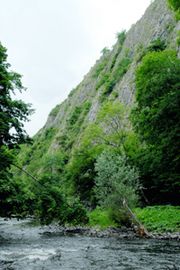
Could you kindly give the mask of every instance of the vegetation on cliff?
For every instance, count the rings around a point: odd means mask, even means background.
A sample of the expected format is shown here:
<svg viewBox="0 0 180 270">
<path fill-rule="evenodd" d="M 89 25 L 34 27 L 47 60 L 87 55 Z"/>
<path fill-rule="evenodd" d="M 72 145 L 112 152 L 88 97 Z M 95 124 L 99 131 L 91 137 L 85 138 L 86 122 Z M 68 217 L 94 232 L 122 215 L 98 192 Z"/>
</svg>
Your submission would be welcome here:
<svg viewBox="0 0 180 270">
<path fill-rule="evenodd" d="M 180 20 L 180 4 L 179 0 L 168 0 L 169 5 L 172 10 L 175 11 L 176 19 L 179 20 Z"/>
<path fill-rule="evenodd" d="M 177 56 L 176 43 L 170 44 L 171 34 L 167 26 L 155 39 L 152 32 L 148 41 L 143 46 L 139 43 L 137 48 L 131 48 L 132 36 L 124 31 L 117 34 L 117 42 L 112 51 L 106 48 L 102 50 L 102 55 L 85 79 L 71 93 L 64 103 L 55 107 L 51 112 L 45 127 L 34 136 L 32 145 L 23 145 L 14 163 L 34 176 L 33 179 L 18 169 L 6 170 L 12 162 L 9 150 L 12 141 L 14 149 L 26 138 L 20 122 L 16 121 L 17 127 L 17 136 L 4 143 L 1 148 L 1 154 L 4 158 L 1 162 L 1 182 L 2 190 L 0 215 L 8 214 L 33 215 L 40 219 L 41 223 L 49 223 L 54 220 L 62 224 L 85 224 L 89 221 L 92 226 L 97 222 L 103 227 L 115 224 L 130 225 L 131 220 L 124 207 L 124 202 L 133 209 L 137 206 L 148 206 L 156 204 L 171 204 L 178 205 L 180 187 L 178 166 L 179 148 L 178 134 L 179 128 L 179 112 L 180 60 Z M 20 111 L 24 114 L 15 115 L 16 119 L 25 120 L 30 111 L 27 105 L 21 103 Z M 14 177 L 5 182 L 2 168 L 7 160 L 4 172 L 12 173 Z M 12 79 L 16 86 L 21 89 L 20 77 L 16 75 Z M 137 214 L 143 222 L 148 223 L 141 210 L 137 210 Z M 6 116 L 6 112 L 2 110 L 1 114 L 9 124 L 11 119 Z M 176 1 L 169 1 L 172 8 L 177 11 Z M 14 113 L 13 103 L 9 105 Z M 2 77 L 0 82 L 2 86 L 4 82 Z M 14 90 L 10 85 L 9 91 Z M 8 93 L 2 92 L 9 98 Z M 175 24 L 170 31 L 174 31 Z M 179 213 L 178 207 L 175 213 Z M 158 207 L 159 211 L 164 208 Z M 165 31 L 165 36 L 161 37 Z M 12 192 L 11 187 L 15 187 Z"/>
</svg>

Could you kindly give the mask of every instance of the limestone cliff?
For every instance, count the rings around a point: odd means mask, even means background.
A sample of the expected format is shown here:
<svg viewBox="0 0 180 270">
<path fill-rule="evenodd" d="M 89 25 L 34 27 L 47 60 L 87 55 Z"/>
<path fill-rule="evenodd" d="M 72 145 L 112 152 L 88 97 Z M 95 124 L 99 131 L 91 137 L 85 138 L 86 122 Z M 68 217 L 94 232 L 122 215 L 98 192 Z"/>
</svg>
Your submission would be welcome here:
<svg viewBox="0 0 180 270">
<path fill-rule="evenodd" d="M 30 170 L 37 174 L 41 172 L 43 165 L 41 161 L 42 157 L 48 153 L 56 153 L 61 151 L 63 141 L 67 135 L 69 128 L 69 124 L 78 114 L 78 129 L 75 137 L 68 145 L 68 152 L 70 156 L 73 147 L 78 141 L 79 136 L 83 131 L 84 127 L 95 120 L 98 111 L 104 101 L 108 99 L 115 100 L 117 99 L 129 106 L 133 104 L 134 100 L 135 84 L 134 85 L 135 70 L 142 56 L 144 51 L 150 44 L 154 40 L 160 39 L 164 41 L 167 47 L 178 50 L 176 43 L 176 36 L 177 32 L 180 28 L 180 24 L 176 21 L 172 12 L 167 6 L 166 0 L 155 0 L 149 7 L 141 19 L 126 33 L 120 33 L 118 37 L 117 43 L 113 46 L 112 50 L 105 50 L 100 58 L 91 69 L 80 84 L 71 92 L 66 100 L 61 104 L 56 106 L 50 113 L 45 126 L 34 136 L 34 144 L 29 147 L 24 147 L 20 156 L 20 161 L 22 166 L 26 166 Z"/>
</svg>

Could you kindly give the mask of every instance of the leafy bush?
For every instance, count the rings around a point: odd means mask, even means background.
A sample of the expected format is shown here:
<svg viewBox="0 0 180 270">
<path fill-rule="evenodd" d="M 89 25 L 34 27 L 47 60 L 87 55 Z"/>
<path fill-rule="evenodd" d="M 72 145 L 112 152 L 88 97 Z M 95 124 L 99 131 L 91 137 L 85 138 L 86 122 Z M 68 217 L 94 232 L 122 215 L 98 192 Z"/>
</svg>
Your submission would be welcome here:
<svg viewBox="0 0 180 270">
<path fill-rule="evenodd" d="M 131 208 L 135 206 L 138 200 L 136 193 L 138 188 L 138 180 L 139 176 L 137 171 L 132 167 L 128 164 L 128 160 L 124 155 L 120 155 L 113 153 L 109 151 L 105 151 L 98 157 L 95 168 L 97 175 L 95 179 L 95 193 L 97 198 L 100 205 L 106 207 L 111 210 L 111 215 L 114 220 L 121 223 L 128 223 L 129 218 L 124 208 L 123 203 L 125 200 Z"/>
<path fill-rule="evenodd" d="M 114 70 L 110 73 L 110 72 L 103 73 L 100 78 L 96 85 L 96 90 L 98 90 L 102 85 L 103 87 L 103 91 L 101 99 L 103 101 L 105 96 L 111 95 L 110 94 L 113 90 L 113 89 L 116 84 L 123 76 L 127 71 L 129 66 L 131 62 L 131 59 L 128 57 L 124 57 L 117 65 Z"/>
<path fill-rule="evenodd" d="M 126 32 L 124 29 L 123 31 L 116 34 L 119 44 L 122 46 L 126 38 Z"/>
<path fill-rule="evenodd" d="M 87 214 L 85 209 L 79 201 L 78 199 L 72 199 L 68 201 L 66 197 L 62 191 L 58 182 L 59 179 L 54 177 L 54 178 L 47 176 L 43 176 L 39 183 L 39 188 L 36 194 L 38 201 L 35 207 L 35 214 L 40 220 L 42 224 L 48 224 L 56 221 L 60 224 L 65 224 L 67 223 L 76 225 L 77 224 L 83 224 L 88 222 Z"/>
<path fill-rule="evenodd" d="M 100 76 L 102 77 L 100 78 L 96 85 L 96 90 L 98 90 L 102 85 L 107 84 L 109 83 L 110 79 L 110 73 L 104 73 Z"/>
<path fill-rule="evenodd" d="M 178 135 L 180 114 L 179 116 L 179 103 L 180 97 L 179 93 L 180 81 L 180 61 L 177 57 L 175 51 L 165 51 L 159 52 L 153 52 L 149 53 L 144 57 L 142 62 L 139 66 L 136 73 L 136 97 L 137 105 L 132 114 L 133 125 L 138 134 L 142 142 L 146 142 L 146 145 L 144 149 L 137 160 L 137 162 L 141 172 L 143 184 L 147 189 L 146 193 L 148 194 L 149 199 L 159 203 L 167 202 L 176 203 L 179 201 L 179 183 L 178 176 L 179 172 L 178 168 L 179 152 L 179 142 Z"/>
<path fill-rule="evenodd" d="M 118 64 L 114 72 L 114 77 L 115 81 L 117 81 L 126 73 L 131 62 L 131 59 L 128 57 L 124 57 Z"/>
<path fill-rule="evenodd" d="M 86 209 L 85 208 L 82 204 L 78 198 L 73 198 L 69 203 L 68 201 L 68 206 L 66 214 L 67 216 L 67 220 L 66 222 L 70 224 L 76 225 L 83 224 L 87 224 L 89 220 Z"/>
<path fill-rule="evenodd" d="M 96 146 L 92 147 L 88 144 L 88 140 L 87 143 L 83 137 L 81 144 L 78 148 L 74 150 L 73 155 L 71 159 L 66 168 L 67 172 L 67 182 L 70 187 L 71 185 L 72 194 L 80 197 L 80 199 L 86 207 L 94 207 L 95 201 L 93 189 L 94 185 L 94 175 L 95 177 L 94 164 L 96 159 L 96 155 L 98 155 L 98 149 L 96 149 Z"/>
<path fill-rule="evenodd" d="M 169 7 L 174 11 L 176 15 L 176 19 L 179 20 L 180 20 L 180 1 L 178 0 L 168 0 Z"/>
<path fill-rule="evenodd" d="M 102 72 L 105 68 L 109 60 L 109 55 L 107 50 L 106 52 L 104 51 L 103 55 L 96 65 L 95 72 L 94 70 L 93 77 L 96 78 L 102 73 Z"/>
<path fill-rule="evenodd" d="M 160 39 L 159 37 L 158 39 L 156 39 L 150 42 L 150 43 L 147 47 L 143 47 L 143 45 L 142 44 L 138 44 L 136 48 L 136 53 L 135 58 L 136 62 L 140 62 L 147 53 L 151 52 L 155 52 L 162 51 L 166 49 L 166 45 L 165 41 Z"/>
<path fill-rule="evenodd" d="M 89 225 L 95 227 L 93 226 L 98 226 L 103 229 L 105 228 L 112 227 L 116 227 L 117 225 L 111 218 L 109 214 L 109 211 L 104 209 L 102 209 L 98 207 L 97 208 L 88 214 L 89 218 Z"/>
<path fill-rule="evenodd" d="M 146 52 L 146 53 L 151 52 L 155 52 L 162 51 L 166 49 L 166 45 L 164 40 L 161 40 L 159 37 L 158 39 L 151 41 L 150 45 L 147 47 Z"/>
<path fill-rule="evenodd" d="M 74 125 L 77 121 L 82 111 L 82 108 L 80 106 L 76 106 L 68 121 L 68 123 L 70 126 Z"/>
<path fill-rule="evenodd" d="M 30 139 L 24 129 L 24 122 L 28 121 L 28 117 L 32 114 L 33 110 L 31 109 L 31 105 L 25 103 L 21 100 L 17 100 L 15 97 L 17 93 L 21 92 L 26 89 L 22 86 L 21 77 L 23 77 L 19 74 L 10 70 L 11 65 L 7 61 L 7 51 L 5 47 L 0 43 L 0 214 L 6 214 L 8 215 L 13 212 L 14 207 L 16 208 L 17 204 L 13 206 L 12 196 L 16 195 L 16 191 L 15 184 L 12 179 L 12 176 L 9 170 L 11 165 L 15 163 L 16 155 L 19 148 L 21 144 L 30 142 Z"/>
</svg>

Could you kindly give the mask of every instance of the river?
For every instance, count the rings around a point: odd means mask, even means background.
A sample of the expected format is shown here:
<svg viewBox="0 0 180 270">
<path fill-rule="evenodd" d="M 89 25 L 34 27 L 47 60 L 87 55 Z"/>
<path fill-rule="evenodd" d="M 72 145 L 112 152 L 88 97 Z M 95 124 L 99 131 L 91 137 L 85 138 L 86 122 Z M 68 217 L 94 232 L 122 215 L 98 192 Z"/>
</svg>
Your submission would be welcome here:
<svg viewBox="0 0 180 270">
<path fill-rule="evenodd" d="M 6 220 L 0 218 L 0 270 L 57 270 L 104 270 L 131 270 L 135 269 L 140 270 L 146 270 L 180 269 L 180 248 L 178 241 L 170 241 L 149 239 L 122 239 L 115 237 L 107 238 L 89 237 L 78 235 L 65 236 L 52 229 L 53 226 L 48 227 L 32 226 L 29 219 L 18 221 L 16 219 Z"/>
</svg>

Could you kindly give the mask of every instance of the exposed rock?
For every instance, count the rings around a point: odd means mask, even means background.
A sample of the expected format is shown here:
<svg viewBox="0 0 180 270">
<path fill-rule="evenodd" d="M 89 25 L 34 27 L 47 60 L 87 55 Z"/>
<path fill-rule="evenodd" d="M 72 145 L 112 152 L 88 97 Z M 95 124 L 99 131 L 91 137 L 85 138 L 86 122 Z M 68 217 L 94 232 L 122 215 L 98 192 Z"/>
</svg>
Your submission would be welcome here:
<svg viewBox="0 0 180 270">
<path fill-rule="evenodd" d="M 52 234 L 60 235 L 64 236 L 81 235 L 91 237 L 97 237 L 102 238 L 115 237 L 121 239 L 125 239 L 142 238 L 131 228 L 122 227 L 120 228 L 116 228 L 110 227 L 106 229 L 101 229 L 97 227 L 91 228 L 93 227 L 83 227 L 79 226 L 71 227 L 62 227 L 57 225 L 57 226 L 52 225 L 47 227 L 47 231 L 44 231 L 43 234 L 48 236 Z M 151 232 L 148 237 L 143 237 L 146 238 L 161 240 L 173 240 L 180 241 L 180 232 L 169 233 L 171 232 L 161 233 Z"/>
<path fill-rule="evenodd" d="M 127 71 L 119 82 L 114 86 L 112 93 L 116 92 L 118 94 L 117 99 L 131 106 L 134 100 L 134 95 L 135 89 L 134 80 L 135 76 L 134 72 L 137 65 L 135 58 L 139 47 L 146 48 L 150 43 L 150 42 L 158 38 L 163 39 L 171 47 L 176 48 L 176 35 L 177 29 L 180 29 L 180 23 L 175 22 L 174 16 L 167 6 L 165 0 L 155 0 L 149 7 L 141 19 L 134 25 L 131 28 L 127 33 L 124 43 L 121 50 L 118 49 L 118 41 L 109 54 L 107 63 L 105 67 L 107 73 L 110 69 L 114 58 L 117 57 L 113 69 L 115 69 L 118 64 L 123 58 L 129 49 L 129 55 L 132 60 L 132 63 Z M 57 133 L 52 139 L 52 143 L 50 147 L 54 145 L 53 141 L 66 127 L 68 118 L 75 108 L 77 106 L 79 106 L 87 100 L 91 102 L 91 107 L 89 112 L 84 121 L 86 124 L 95 120 L 98 111 L 101 105 L 99 99 L 103 87 L 97 91 L 96 87 L 99 77 L 95 78 L 94 74 L 97 67 L 103 61 L 104 57 L 103 55 L 91 69 L 89 73 L 85 76 L 83 81 L 72 91 L 67 99 L 59 106 L 59 110 L 55 116 L 50 115 L 44 127 L 41 131 L 42 132 L 51 127 L 57 128 Z"/>
<path fill-rule="evenodd" d="M 78 128 L 78 132 L 74 137 L 68 149 L 69 158 L 70 160 L 73 152 L 73 147 L 79 145 L 84 128 L 88 126 L 91 122 L 95 121 L 98 112 L 102 105 L 101 100 L 102 95 L 105 88 L 103 84 L 97 87 L 98 83 L 101 82 L 102 76 L 103 74 L 111 76 L 125 57 L 128 57 L 130 62 L 128 68 L 121 77 L 116 80 L 112 87 L 111 92 L 105 95 L 105 99 L 119 100 L 131 107 L 134 101 L 135 85 L 134 81 L 135 77 L 135 71 L 138 64 L 138 55 L 153 41 L 158 38 L 164 40 L 168 48 L 176 48 L 179 52 L 179 58 L 180 56 L 180 48 L 177 48 L 176 40 L 177 30 L 180 29 L 180 22 L 176 22 L 174 15 L 168 7 L 167 8 L 166 0 L 155 0 L 149 7 L 143 16 L 127 33 L 123 44 L 119 44 L 119 41 L 114 45 L 112 50 L 108 52 L 99 59 L 84 78 L 82 82 L 70 93 L 68 98 L 61 104 L 56 106 L 50 113 L 45 125 L 35 136 L 34 145 L 30 146 L 29 153 L 27 150 L 27 155 L 22 154 L 22 167 L 26 167 L 28 172 L 28 166 L 34 169 L 34 174 L 39 175 L 43 170 L 44 163 L 39 165 L 39 160 L 45 155 L 50 153 L 54 154 L 62 149 L 62 145 L 68 135 L 68 121 L 77 107 L 83 106 L 85 102 L 89 101 L 90 107 L 88 113 L 85 115 Z M 42 153 L 39 156 L 40 148 L 47 140 L 48 136 L 48 142 Z M 101 70 L 97 72 L 97 70 L 101 65 Z M 52 133 L 48 135 L 48 131 L 53 131 Z M 18 177 L 20 177 L 20 173 L 18 171 Z M 39 166 L 35 166 L 37 162 Z"/>
</svg>

